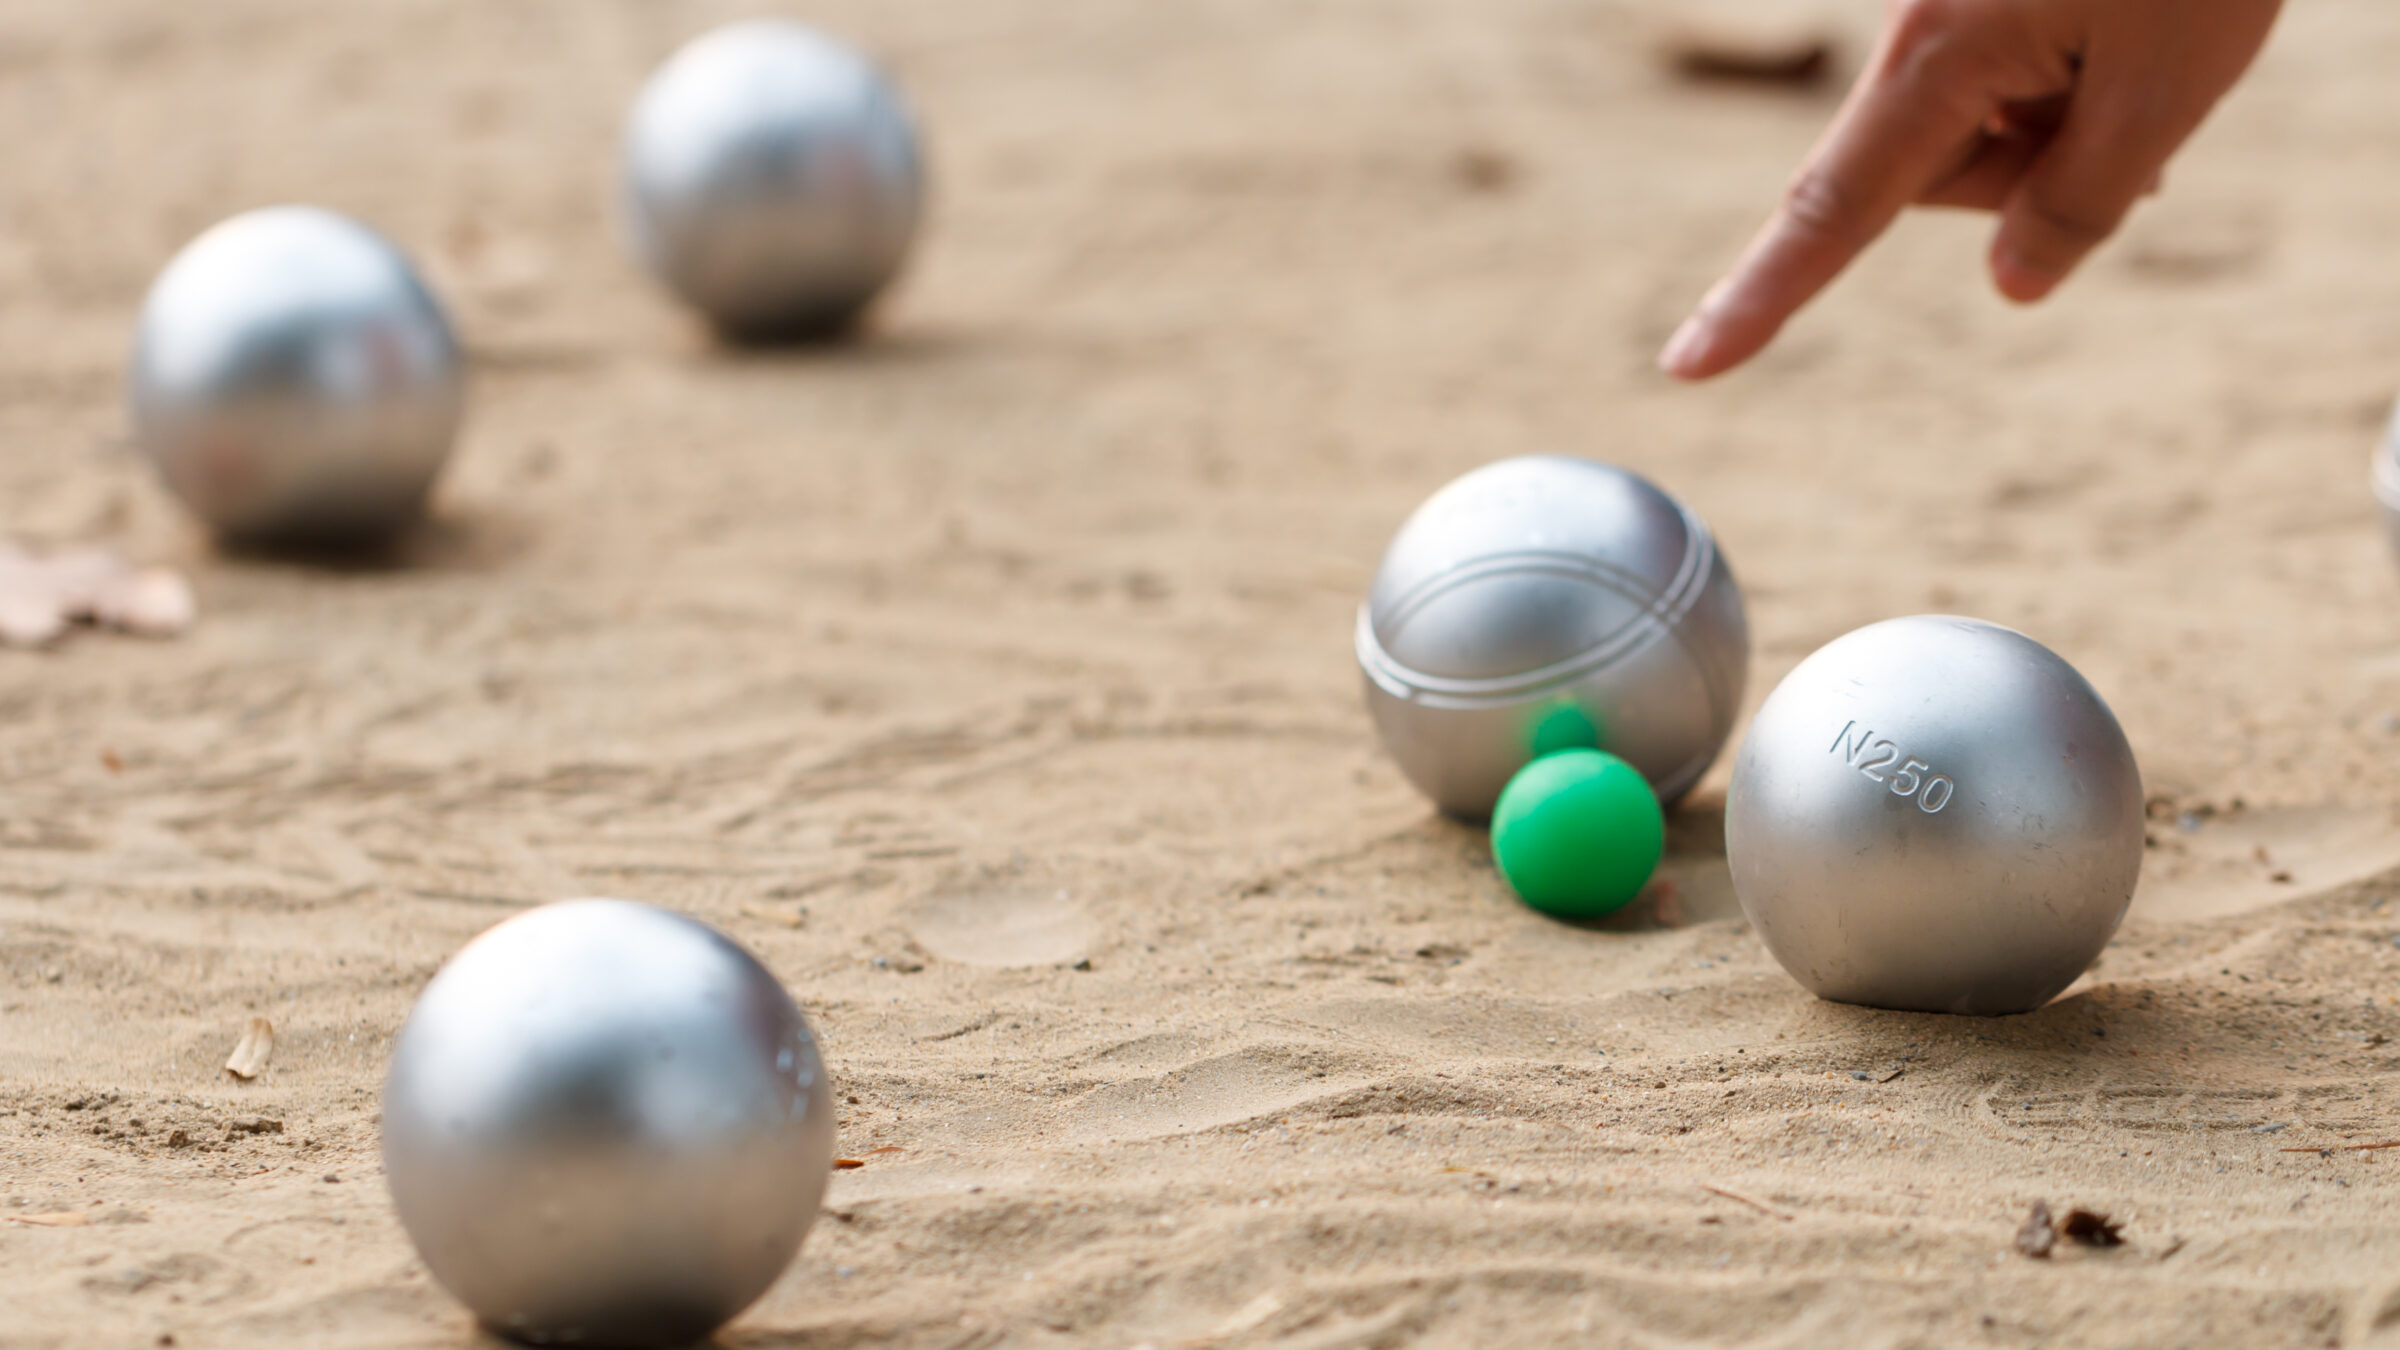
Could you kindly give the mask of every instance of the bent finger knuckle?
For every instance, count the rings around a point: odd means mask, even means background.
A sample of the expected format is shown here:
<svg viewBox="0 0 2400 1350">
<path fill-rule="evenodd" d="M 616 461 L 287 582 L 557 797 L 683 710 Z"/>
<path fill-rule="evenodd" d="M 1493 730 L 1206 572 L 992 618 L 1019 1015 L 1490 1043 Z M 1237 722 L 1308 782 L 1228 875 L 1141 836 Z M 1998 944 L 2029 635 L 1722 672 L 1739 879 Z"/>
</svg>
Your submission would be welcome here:
<svg viewBox="0 0 2400 1350">
<path fill-rule="evenodd" d="M 1968 16 L 1969 0 L 1892 0 L 1887 17 L 1887 26 L 1896 45 L 1911 45 L 1956 31 Z"/>
<path fill-rule="evenodd" d="M 1885 84 L 1910 90 L 1918 97 L 1947 97 L 1965 92 L 1960 87 L 1977 83 L 1990 74 L 1995 62 L 1990 18 L 1983 0 L 1897 0 L 1887 25 L 1887 37 L 1876 72 Z"/>
<path fill-rule="evenodd" d="M 1785 189 L 1781 207 L 1783 217 L 1791 228 L 1826 241 L 1842 241 L 1855 236 L 1864 226 L 1857 195 L 1822 165 L 1810 165 L 1797 174 Z"/>
<path fill-rule="evenodd" d="M 1896 0 L 1887 21 L 1888 45 L 1895 61 L 1912 65 L 1924 62 L 1928 58 L 1960 50 L 1964 39 L 1974 32 L 1979 22 L 1978 0 Z"/>
</svg>

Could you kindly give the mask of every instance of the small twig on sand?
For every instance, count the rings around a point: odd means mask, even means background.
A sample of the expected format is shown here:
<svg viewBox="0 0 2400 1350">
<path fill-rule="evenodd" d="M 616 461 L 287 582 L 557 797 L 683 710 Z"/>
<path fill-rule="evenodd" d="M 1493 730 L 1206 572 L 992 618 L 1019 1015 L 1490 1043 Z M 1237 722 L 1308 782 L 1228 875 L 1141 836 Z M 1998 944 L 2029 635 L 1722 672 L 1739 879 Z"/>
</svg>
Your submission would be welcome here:
<svg viewBox="0 0 2400 1350">
<path fill-rule="evenodd" d="M 1795 1216 L 1764 1201 L 1731 1189 L 1707 1183 L 1700 1183 L 1701 1189 L 1752 1208 L 1775 1219 L 1788 1222 L 1793 1220 Z"/>
<path fill-rule="evenodd" d="M 2283 1148 L 2277 1151 L 2293 1153 L 2323 1153 L 2345 1151 L 2361 1151 L 2400 1148 L 2400 1140 L 2362 1144 L 2342 1145 L 2325 1145 Z"/>
</svg>

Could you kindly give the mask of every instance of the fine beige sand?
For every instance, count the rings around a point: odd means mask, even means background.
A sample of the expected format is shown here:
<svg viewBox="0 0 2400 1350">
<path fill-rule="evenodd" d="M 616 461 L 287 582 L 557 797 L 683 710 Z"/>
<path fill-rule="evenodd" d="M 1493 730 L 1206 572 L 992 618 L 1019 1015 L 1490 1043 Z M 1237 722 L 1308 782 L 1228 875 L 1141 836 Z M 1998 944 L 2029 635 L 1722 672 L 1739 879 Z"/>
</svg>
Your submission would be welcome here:
<svg viewBox="0 0 2400 1350">
<path fill-rule="evenodd" d="M 1749 373 L 1694 391 L 1650 372 L 1653 348 L 1747 234 L 1839 93 L 1682 79 L 1655 45 L 1672 0 L 825 0 L 807 13 L 886 55 L 922 108 L 940 191 L 920 263 L 862 344 L 766 354 L 717 351 L 619 259 L 607 217 L 615 123 L 644 72 L 684 37 L 753 6 L 589 0 L 9 0 L 0 23 L 0 534 L 107 546 L 191 572 L 202 621 L 169 643 L 92 633 L 0 660 L 0 1346 L 464 1346 L 478 1334 L 417 1264 L 385 1198 L 375 1142 L 381 1064 L 416 991 L 460 942 L 528 904 L 585 893 L 655 900 L 724 926 L 786 980 L 827 1044 L 850 1157 L 798 1262 L 722 1339 L 730 1346 L 2400 1346 L 2400 1151 L 2322 1151 L 2400 1139 L 2400 586 L 2365 492 L 2365 457 L 2400 379 L 2400 14 L 2384 0 L 2295 0 L 2263 64 L 2119 241 L 2049 307 L 2012 312 L 1981 283 L 1982 223 L 1916 217 Z M 1352 611 L 1385 538 L 1416 500 L 1470 465 L 1535 450 L 1595 455 L 1647 472 L 1711 518 L 1746 585 L 1757 639 L 1749 704 L 1815 645 L 1873 618 L 1942 609 L 2019 626 L 2080 665 L 2123 717 L 2154 797 L 2153 845 L 2131 919 L 2090 977 L 2038 1014 L 1974 1021 L 1827 1005 L 1786 979 L 1738 915 L 1721 852 L 1722 764 L 1672 828 L 1673 901 L 1594 930 L 1549 923 L 1507 896 L 1479 832 L 1434 818 L 1375 746 L 1348 651 Z M 336 564 L 216 554 L 130 455 L 117 385 L 139 295 L 174 247 L 219 216 L 294 199 L 373 220 L 425 261 L 475 353 L 473 414 L 432 526 L 388 559 Z M 2010 1240 L 2035 1200 L 2112 1215 L 2127 1245 L 2030 1260 Z M 276 1028 L 268 1069 L 242 1084 L 219 1069 L 254 1015 Z M 1854 67 L 1872 3 L 1835 11 Z"/>
</svg>

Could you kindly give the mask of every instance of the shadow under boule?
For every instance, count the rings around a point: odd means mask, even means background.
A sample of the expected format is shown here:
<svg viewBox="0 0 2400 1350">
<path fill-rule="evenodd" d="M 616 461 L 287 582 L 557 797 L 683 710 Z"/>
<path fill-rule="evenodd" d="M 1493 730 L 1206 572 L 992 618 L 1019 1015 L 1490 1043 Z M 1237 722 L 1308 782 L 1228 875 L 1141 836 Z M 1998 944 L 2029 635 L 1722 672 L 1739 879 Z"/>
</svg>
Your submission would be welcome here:
<svg viewBox="0 0 2400 1350">
<path fill-rule="evenodd" d="M 505 567 L 531 547 L 535 534 L 529 519 L 481 507 L 449 507 L 413 518 L 400 526 L 375 530 L 333 529 L 221 535 L 214 540 L 217 553 L 229 561 L 264 566 L 292 567 L 337 574 L 372 574 L 406 572 L 489 572 Z"/>
</svg>

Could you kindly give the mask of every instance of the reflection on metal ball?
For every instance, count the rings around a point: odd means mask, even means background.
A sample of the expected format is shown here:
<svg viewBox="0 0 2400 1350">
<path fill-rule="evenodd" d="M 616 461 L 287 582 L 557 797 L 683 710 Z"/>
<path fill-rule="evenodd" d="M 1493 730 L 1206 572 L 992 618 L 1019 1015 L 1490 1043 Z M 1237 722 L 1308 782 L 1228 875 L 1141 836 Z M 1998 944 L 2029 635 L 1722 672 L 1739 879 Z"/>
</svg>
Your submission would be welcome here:
<svg viewBox="0 0 2400 1350">
<path fill-rule="evenodd" d="M 888 79 L 868 58 L 815 30 L 788 20 L 753 20 L 709 31 L 677 51 L 642 89 L 623 135 L 623 219 L 634 250 L 648 271 L 727 334 L 741 339 L 807 336 L 835 330 L 855 316 L 899 271 L 915 233 L 921 209 L 921 162 L 909 115 Z"/>
<path fill-rule="evenodd" d="M 178 498 L 219 532 L 233 538 L 353 542 L 389 533 L 417 516 L 456 436 L 464 396 L 459 350 L 443 312 L 402 254 L 375 231 L 329 210 L 289 206 L 251 211 L 220 223 L 189 243 L 156 279 L 143 305 L 130 376 L 130 399 L 136 438 Z"/>
<path fill-rule="evenodd" d="M 1669 804 L 1689 790 L 1721 750 L 1740 704 L 1748 657 L 1747 621 L 1737 584 L 1701 518 L 1636 474 L 1613 466 L 1568 457 L 1534 456 L 1497 461 L 1458 478 L 1422 504 L 1391 541 L 1356 623 L 1355 646 L 1370 709 L 1385 745 L 1409 779 L 1444 811 L 1465 819 L 1484 819 L 1513 773 L 1540 753 L 1577 746 L 1599 747 L 1632 763 Z"/>
<path fill-rule="evenodd" d="M 490 929 L 463 948 L 430 982 L 397 1039 L 385 1088 L 381 1131 L 388 1182 L 402 1222 L 434 1277 L 492 1329 L 525 1341 L 600 1347 L 680 1345 L 702 1338 L 759 1297 L 792 1259 L 816 1214 L 832 1161 L 835 1124 L 824 1070 L 806 1022 L 774 977 L 736 943 L 697 921 L 640 904 L 582 899 L 538 908 Z"/>
<path fill-rule="evenodd" d="M 1989 1015 L 2030 1011 L 2057 995 L 2092 963 L 2120 924 L 2136 884 L 2143 852 L 2143 797 L 2137 764 L 2116 719 L 2094 688 L 2066 662 L 2027 636 L 1980 620 L 1925 615 L 1876 623 L 1833 641 L 1803 661 L 1767 698 L 1738 749 L 1727 801 L 1726 848 L 1740 903 L 1770 950 L 1799 982 L 1825 999 L 1897 1009 Z"/>
</svg>

